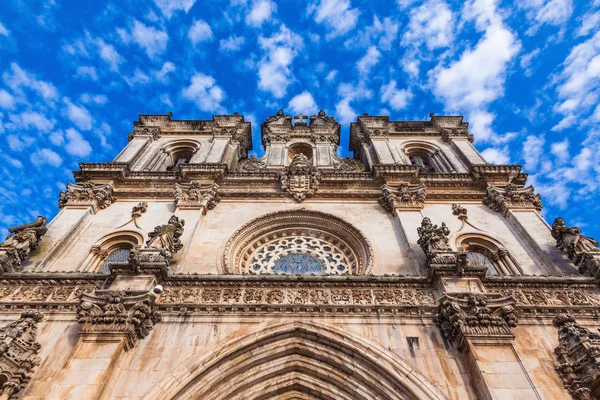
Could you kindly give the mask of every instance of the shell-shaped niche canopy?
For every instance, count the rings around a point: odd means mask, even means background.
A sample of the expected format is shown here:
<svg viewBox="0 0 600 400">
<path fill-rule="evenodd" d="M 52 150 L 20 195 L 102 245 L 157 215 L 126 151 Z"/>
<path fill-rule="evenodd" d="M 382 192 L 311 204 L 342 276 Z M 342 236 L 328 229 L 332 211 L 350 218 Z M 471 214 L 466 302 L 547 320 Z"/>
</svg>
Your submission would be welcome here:
<svg viewBox="0 0 600 400">
<path fill-rule="evenodd" d="M 281 211 L 264 215 L 249 222 L 236 231 L 226 244 L 223 259 L 223 271 L 227 274 L 339 275 L 367 275 L 373 266 L 373 253 L 371 245 L 361 232 L 350 224 L 335 216 L 321 212 L 303 210 Z"/>
</svg>

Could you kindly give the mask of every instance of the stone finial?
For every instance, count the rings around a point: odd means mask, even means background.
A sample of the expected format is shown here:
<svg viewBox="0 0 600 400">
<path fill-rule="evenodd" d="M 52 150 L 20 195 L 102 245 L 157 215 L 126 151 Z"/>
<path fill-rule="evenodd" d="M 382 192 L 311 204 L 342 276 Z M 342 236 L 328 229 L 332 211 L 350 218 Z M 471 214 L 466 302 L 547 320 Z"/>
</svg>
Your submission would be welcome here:
<svg viewBox="0 0 600 400">
<path fill-rule="evenodd" d="M 60 192 L 58 204 L 59 208 L 62 208 L 67 205 L 89 205 L 101 209 L 106 208 L 116 201 L 116 199 L 113 195 L 113 187 L 111 183 L 101 184 L 97 184 L 90 182 L 86 182 L 79 184 L 74 184 L 68 183 L 65 191 Z"/>
<path fill-rule="evenodd" d="M 42 216 L 39 216 L 34 222 L 14 227 L 9 229 L 10 234 L 0 246 L 0 273 L 5 272 L 13 272 L 20 271 L 22 266 L 22 262 L 30 255 L 31 251 L 38 249 L 40 240 L 47 233 L 47 219 Z"/>
<path fill-rule="evenodd" d="M 35 310 L 27 310 L 22 312 L 21 316 L 18 320 L 0 328 L 0 342 L 3 344 L 0 347 L 0 375 L 4 376 L 6 380 L 0 389 L 1 393 L 8 395 L 8 399 L 22 388 L 26 386 L 34 372 L 34 368 L 39 364 L 39 360 L 38 353 L 41 347 L 37 340 L 37 323 L 43 320 L 43 314 Z"/>
<path fill-rule="evenodd" d="M 77 320 L 81 325 L 81 335 L 108 335 L 113 336 L 124 335 L 126 351 L 133 348 L 137 341 L 149 335 L 156 323 L 160 321 L 161 317 L 155 304 L 156 295 L 150 292 L 140 295 L 129 295 L 125 292 L 115 291 L 104 291 L 98 290 L 94 293 L 83 293 L 80 297 L 80 303 L 77 308 Z"/>
<path fill-rule="evenodd" d="M 279 176 L 282 190 L 286 191 L 292 195 L 295 201 L 301 202 L 315 193 L 320 183 L 321 174 L 317 169 L 311 165 L 306 155 L 299 153 L 294 156 L 292 161 L 285 171 L 281 172 Z"/>
<path fill-rule="evenodd" d="M 199 182 L 194 181 L 188 184 L 181 184 L 175 183 L 173 193 L 176 206 L 180 208 L 201 208 L 204 215 L 209 210 L 214 209 L 221 199 L 218 189 L 220 187 L 215 183 L 204 185 Z"/>
<path fill-rule="evenodd" d="M 517 325 L 518 319 L 516 315 L 515 302 L 512 296 L 504 297 L 493 297 L 480 294 L 469 293 L 461 295 L 445 295 L 441 298 L 439 307 L 434 317 L 436 323 L 440 328 L 445 338 L 462 348 L 466 338 L 478 337 L 483 338 L 514 338 L 512 330 Z"/>
<path fill-rule="evenodd" d="M 493 210 L 499 212 L 506 217 L 510 209 L 534 209 L 538 211 L 542 210 L 541 196 L 535 193 L 533 187 L 531 186 L 519 189 L 515 184 L 510 183 L 503 187 L 498 187 L 492 185 L 488 186 L 486 196 L 482 202 Z"/>
<path fill-rule="evenodd" d="M 554 318 L 553 323 L 558 329 L 559 344 L 554 351 L 556 357 L 555 368 L 574 399 L 592 399 L 599 394 L 592 392 L 600 378 L 600 335 L 578 324 L 574 317 L 568 314 L 561 314 Z"/>
<path fill-rule="evenodd" d="M 590 237 L 583 236 L 579 227 L 568 227 L 563 219 L 559 217 L 553 222 L 551 234 L 556 241 L 556 247 L 567 254 L 570 259 L 574 261 L 575 265 L 578 265 L 580 273 L 589 276 L 596 276 L 600 270 L 600 249 L 598 248 L 599 242 Z"/>
</svg>

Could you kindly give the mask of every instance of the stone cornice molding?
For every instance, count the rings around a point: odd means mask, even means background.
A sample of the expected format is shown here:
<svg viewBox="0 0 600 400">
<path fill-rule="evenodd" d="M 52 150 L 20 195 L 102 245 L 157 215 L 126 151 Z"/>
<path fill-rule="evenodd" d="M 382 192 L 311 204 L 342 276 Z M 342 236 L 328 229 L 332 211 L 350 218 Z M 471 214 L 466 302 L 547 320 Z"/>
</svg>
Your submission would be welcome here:
<svg viewBox="0 0 600 400">
<path fill-rule="evenodd" d="M 483 181 L 487 185 L 503 186 L 511 183 L 518 186 L 524 186 L 528 175 L 529 174 L 521 172 L 522 165 L 502 165 L 480 164 L 478 165 L 473 165 L 470 172 L 475 179 Z"/>
</svg>

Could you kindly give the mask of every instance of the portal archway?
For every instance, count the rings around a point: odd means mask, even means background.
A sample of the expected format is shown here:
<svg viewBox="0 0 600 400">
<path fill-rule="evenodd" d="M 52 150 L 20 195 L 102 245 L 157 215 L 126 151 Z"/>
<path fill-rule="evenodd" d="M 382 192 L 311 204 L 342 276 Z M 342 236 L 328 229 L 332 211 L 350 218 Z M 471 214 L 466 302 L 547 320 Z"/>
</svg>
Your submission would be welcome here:
<svg viewBox="0 0 600 400">
<path fill-rule="evenodd" d="M 145 395 L 145 399 L 261 400 L 285 398 L 304 398 L 330 400 L 361 400 L 384 399 L 389 400 L 442 399 L 446 398 L 432 383 L 398 357 L 382 348 L 376 343 L 321 324 L 295 321 L 264 324 L 261 329 L 243 335 L 233 334 L 218 347 L 208 349 L 203 356 L 192 356 L 166 378 Z M 291 393 L 297 393 L 299 397 L 293 397 Z"/>
</svg>

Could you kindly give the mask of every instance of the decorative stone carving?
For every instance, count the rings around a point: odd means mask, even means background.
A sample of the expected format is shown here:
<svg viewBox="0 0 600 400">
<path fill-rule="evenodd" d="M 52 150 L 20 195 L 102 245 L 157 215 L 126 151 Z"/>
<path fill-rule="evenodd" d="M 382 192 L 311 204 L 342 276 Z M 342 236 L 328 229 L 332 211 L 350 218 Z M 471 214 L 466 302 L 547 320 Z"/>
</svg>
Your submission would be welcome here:
<svg viewBox="0 0 600 400">
<path fill-rule="evenodd" d="M 600 398 L 600 334 L 592 332 L 578 324 L 572 315 L 560 314 L 553 320 L 553 324 L 558 328 L 559 344 L 554 351 L 556 358 L 555 367 L 572 396 L 577 400 L 588 400 Z"/>
<path fill-rule="evenodd" d="M 334 167 L 336 171 L 347 172 L 365 172 L 365 166 L 360 160 L 356 160 L 349 158 L 351 157 L 347 157 L 334 163 Z"/>
<path fill-rule="evenodd" d="M 559 217 L 553 222 L 551 234 L 556 240 L 556 247 L 567 254 L 570 259 L 574 261 L 575 265 L 579 265 L 579 273 L 593 277 L 597 275 L 600 270 L 600 249 L 598 248 L 599 242 L 590 237 L 583 236 L 579 227 L 567 227 L 565 221 Z"/>
<path fill-rule="evenodd" d="M 320 179 L 321 175 L 319 171 L 309 163 L 307 156 L 301 153 L 297 153 L 294 157 L 292 161 L 285 171 L 280 173 L 280 181 L 282 190 L 286 191 L 292 195 L 297 202 L 301 202 L 315 193 L 320 183 Z"/>
<path fill-rule="evenodd" d="M 426 188 L 425 184 L 416 185 L 400 184 L 398 187 L 398 194 L 396 194 L 391 186 L 385 184 L 381 186 L 382 194 L 378 201 L 382 206 L 385 209 L 389 212 L 393 212 L 393 210 L 397 208 L 408 209 L 422 209 L 427 195 L 426 192 Z"/>
<path fill-rule="evenodd" d="M 148 203 L 144 201 L 139 203 L 135 206 L 132 209 L 131 214 L 131 218 L 134 219 L 138 218 L 147 211 L 148 205 Z"/>
<path fill-rule="evenodd" d="M 429 218 L 425 217 L 422 221 L 421 226 L 417 228 L 419 238 L 417 242 L 420 246 L 426 255 L 428 267 L 434 264 L 450 264 L 454 265 L 456 262 L 456 252 L 452 251 L 448 244 L 448 238 L 450 231 L 444 222 L 440 227 L 433 224 Z"/>
<path fill-rule="evenodd" d="M 156 323 L 160 321 L 161 316 L 155 305 L 156 296 L 152 293 L 147 293 L 140 295 L 128 295 L 124 292 L 96 290 L 96 293 L 83 293 L 80 298 L 80 303 L 77 309 L 77 318 L 81 326 L 81 334 L 100 334 L 108 336 L 124 336 L 126 350 L 132 349 L 137 341 L 149 335 Z"/>
<path fill-rule="evenodd" d="M 465 220 L 469 217 L 467 215 L 468 211 L 466 208 L 459 204 L 454 203 L 456 204 L 452 204 L 453 215 L 455 215 L 461 220 Z"/>
<path fill-rule="evenodd" d="M 0 273 L 9 272 L 16 272 L 21 270 L 22 265 L 22 261 L 26 259 L 32 251 L 38 249 L 40 240 L 47 233 L 47 220 L 43 216 L 39 216 L 34 222 L 14 227 L 9 229 L 10 234 L 0 246 Z"/>
<path fill-rule="evenodd" d="M 491 185 L 488 186 L 486 196 L 483 200 L 483 203 L 495 211 L 499 212 L 506 217 L 510 209 L 534 209 L 538 211 L 542 210 L 541 196 L 539 194 L 535 194 L 533 186 L 519 189 L 516 185 L 510 183 L 503 187 L 499 187 Z"/>
<path fill-rule="evenodd" d="M 149 233 L 146 244 L 147 248 L 164 249 L 171 253 L 176 253 L 183 248 L 183 244 L 181 243 L 180 238 L 184 231 L 184 227 L 185 221 L 174 215 L 169 218 L 169 223 L 155 227 L 154 231 Z"/>
<path fill-rule="evenodd" d="M 25 387 L 31 378 L 34 369 L 39 363 L 38 353 L 41 346 L 36 340 L 37 334 L 37 325 L 43 318 L 43 314 L 35 310 L 27 310 L 22 312 L 20 319 L 5 326 L 0 329 L 0 375 L 6 379 L 0 388 L 0 395 L 5 395 L 6 400 L 17 393 L 20 389 Z"/>
<path fill-rule="evenodd" d="M 205 215 L 207 210 L 211 210 L 214 209 L 221 199 L 218 190 L 219 186 L 215 183 L 204 185 L 195 181 L 188 184 L 181 184 L 175 183 L 173 193 L 176 206 L 182 208 L 202 208 Z"/>
<path fill-rule="evenodd" d="M 260 159 L 253 156 L 246 159 L 240 160 L 237 167 L 237 171 L 242 172 L 256 172 L 261 170 L 266 167 L 266 163 Z"/>
<path fill-rule="evenodd" d="M 516 327 L 518 320 L 516 315 L 515 302 L 512 296 L 504 297 L 495 297 L 488 295 L 470 293 L 462 295 L 444 295 L 440 300 L 438 309 L 434 317 L 435 322 L 440 328 L 445 338 L 454 343 L 459 348 L 463 348 L 466 339 L 471 337 L 488 338 L 514 338 L 512 328 Z"/>
<path fill-rule="evenodd" d="M 101 184 L 97 184 L 89 182 L 85 182 L 80 184 L 74 184 L 68 183 L 65 191 L 60 192 L 58 204 L 59 208 L 61 208 L 67 205 L 90 205 L 102 209 L 106 208 L 116 201 L 116 199 L 113 195 L 113 187 L 111 183 Z"/>
</svg>

